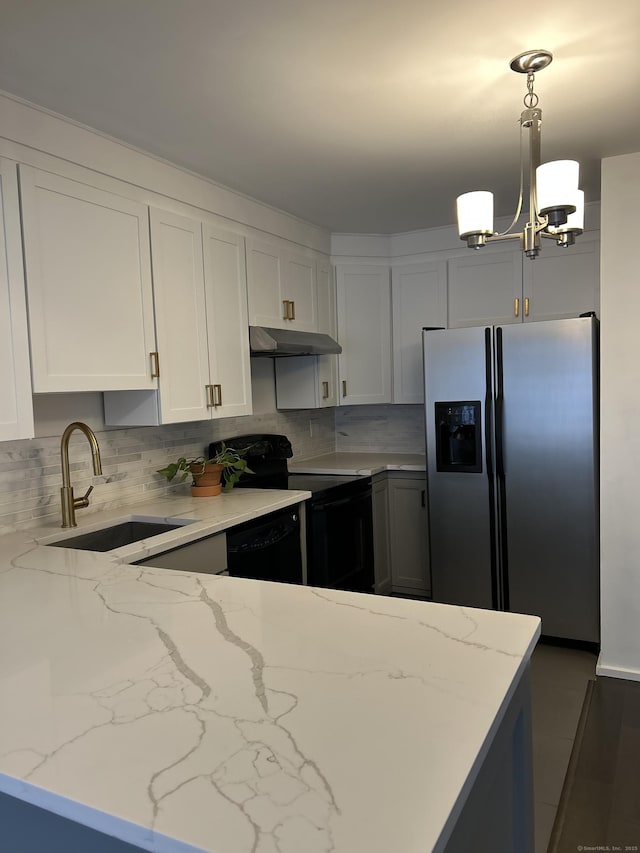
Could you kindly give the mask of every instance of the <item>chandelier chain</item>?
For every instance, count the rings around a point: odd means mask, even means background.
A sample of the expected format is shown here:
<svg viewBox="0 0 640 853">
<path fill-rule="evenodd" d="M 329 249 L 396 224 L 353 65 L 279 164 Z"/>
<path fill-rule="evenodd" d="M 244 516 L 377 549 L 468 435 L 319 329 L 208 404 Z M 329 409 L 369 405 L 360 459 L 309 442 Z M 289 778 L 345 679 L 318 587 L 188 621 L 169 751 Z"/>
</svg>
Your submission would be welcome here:
<svg viewBox="0 0 640 853">
<path fill-rule="evenodd" d="M 534 72 L 530 70 L 527 74 L 527 93 L 524 97 L 524 106 L 530 109 L 535 107 L 538 105 L 539 101 L 538 95 L 534 91 Z"/>
</svg>

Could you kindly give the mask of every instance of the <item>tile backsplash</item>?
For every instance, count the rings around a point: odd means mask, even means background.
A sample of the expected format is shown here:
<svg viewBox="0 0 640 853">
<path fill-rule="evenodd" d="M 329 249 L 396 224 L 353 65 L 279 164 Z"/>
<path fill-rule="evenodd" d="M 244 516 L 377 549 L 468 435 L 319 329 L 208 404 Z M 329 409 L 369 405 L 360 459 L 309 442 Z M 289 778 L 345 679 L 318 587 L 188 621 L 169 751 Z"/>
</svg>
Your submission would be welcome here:
<svg viewBox="0 0 640 853">
<path fill-rule="evenodd" d="M 287 435 L 292 443 L 295 457 L 303 458 L 335 450 L 334 410 L 280 412 L 210 421 L 152 427 L 117 429 L 105 427 L 96 409 L 94 398 L 102 399 L 100 395 L 65 395 L 64 403 L 57 400 L 56 413 L 52 416 L 50 398 L 36 405 L 36 439 L 0 443 L 0 534 L 44 523 L 59 526 L 61 474 L 60 439 L 65 426 L 73 420 L 84 420 L 95 432 L 100 446 L 103 474 L 99 477 L 93 477 L 90 449 L 86 438 L 78 431 L 73 433 L 70 443 L 70 467 L 72 484 L 76 495 L 82 495 L 90 485 L 94 485 L 89 508 L 81 511 L 83 516 L 107 508 L 118 508 L 163 494 L 172 489 L 186 487 L 170 485 L 155 471 L 180 456 L 197 456 L 204 453 L 210 441 L 248 433 L 275 433 Z"/>
<path fill-rule="evenodd" d="M 59 525 L 61 475 L 60 438 L 67 424 L 75 420 L 85 421 L 95 432 L 100 446 L 103 470 L 102 477 L 93 477 L 90 449 L 86 439 L 79 431 L 74 433 L 70 442 L 70 468 L 75 494 L 80 496 L 93 484 L 90 507 L 82 511 L 82 517 L 106 508 L 120 508 L 185 486 L 170 485 L 156 472 L 174 458 L 202 455 L 211 441 L 249 433 L 274 433 L 287 435 L 292 442 L 295 459 L 303 459 L 335 451 L 390 452 L 424 453 L 423 407 L 403 405 L 358 406 L 282 412 L 272 410 L 251 416 L 155 427 L 117 428 L 105 426 L 102 411 L 102 394 L 65 394 L 35 396 L 36 439 L 0 443 L 0 534 L 41 524 Z M 272 408 L 272 401 L 266 401 L 265 408 Z"/>
<path fill-rule="evenodd" d="M 423 405 L 366 405 L 358 406 L 339 407 L 335 409 L 336 450 L 344 452 L 356 452 L 360 451 L 383 452 L 425 453 L 424 409 Z"/>
</svg>

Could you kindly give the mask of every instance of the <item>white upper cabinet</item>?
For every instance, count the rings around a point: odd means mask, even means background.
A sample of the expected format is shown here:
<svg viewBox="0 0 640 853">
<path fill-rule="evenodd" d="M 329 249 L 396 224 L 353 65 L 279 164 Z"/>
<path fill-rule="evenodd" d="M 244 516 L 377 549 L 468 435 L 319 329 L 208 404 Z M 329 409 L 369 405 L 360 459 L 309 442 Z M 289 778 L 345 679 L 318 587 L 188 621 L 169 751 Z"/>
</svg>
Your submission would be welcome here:
<svg viewBox="0 0 640 853">
<path fill-rule="evenodd" d="M 291 318 L 286 327 L 304 331 L 314 332 L 318 331 L 316 279 L 316 259 L 288 250 L 285 253 L 283 298 L 289 301 L 289 314 Z"/>
<path fill-rule="evenodd" d="M 534 261 L 523 258 L 523 289 L 524 301 L 523 318 L 525 322 L 543 320 L 575 317 L 592 310 L 599 316 L 599 240 L 585 236 L 578 237 L 575 245 L 565 248 L 559 247 L 551 240 L 543 240 L 540 254 Z"/>
<path fill-rule="evenodd" d="M 445 328 L 447 324 L 447 260 L 435 260 L 419 263 L 392 267 L 393 391 L 393 402 L 406 404 L 421 403 L 424 399 L 422 355 L 422 328 L 428 326 Z"/>
<path fill-rule="evenodd" d="M 83 391 L 154 388 L 158 385 L 152 374 L 152 357 L 155 347 L 147 206 L 68 178 L 20 165 L 25 270 L 26 274 L 34 392 Z"/>
<path fill-rule="evenodd" d="M 318 331 L 335 339 L 337 338 L 336 295 L 336 287 L 334 271 L 328 261 L 323 260 L 316 263 L 316 271 L 318 316 Z M 318 356 L 318 375 L 320 407 L 336 406 L 338 402 L 338 355 L 333 355 Z"/>
<path fill-rule="evenodd" d="M 335 279 L 331 265 L 328 260 L 318 260 L 316 264 L 318 332 L 328 335 L 335 339 L 337 335 L 336 304 L 336 290 Z"/>
<path fill-rule="evenodd" d="M 590 310 L 599 313 L 599 237 L 587 235 L 577 238 L 576 245 L 565 248 L 558 247 L 552 240 L 543 239 L 539 256 L 532 261 L 524 256 L 517 241 L 505 243 L 488 251 L 488 247 L 468 255 L 448 259 L 448 321 L 450 327 L 516 323 L 575 317 Z"/>
<path fill-rule="evenodd" d="M 250 325 L 284 329 L 294 329 L 306 331 L 318 331 L 315 267 L 315 260 L 283 245 L 247 237 L 247 278 Z"/>
<path fill-rule="evenodd" d="M 0 441 L 29 438 L 34 436 L 28 337 L 22 256 L 16 162 L 0 159 L 0 368 Z"/>
<path fill-rule="evenodd" d="M 323 355 L 280 358 L 275 358 L 276 397 L 278 409 L 306 409 L 330 407 L 338 404 L 337 388 L 338 384 L 336 355 Z M 330 263 L 326 260 L 318 260 L 316 264 L 318 318 L 318 331 L 336 339 L 336 300 L 335 281 Z"/>
<path fill-rule="evenodd" d="M 252 410 L 249 354 L 244 239 L 239 235 L 224 231 L 213 225 L 158 209 L 150 209 L 155 311 L 158 345 L 159 393 L 105 393 L 105 414 L 107 423 L 120 425 L 172 423 L 249 414 Z"/>
<path fill-rule="evenodd" d="M 207 388 L 209 384 L 209 365 L 201 222 L 156 209 L 151 209 L 150 214 L 154 298 L 159 366 L 159 403 L 160 411 L 159 422 L 164 423 L 200 420 L 210 418 L 207 403 Z"/>
<path fill-rule="evenodd" d="M 231 417 L 252 414 L 252 404 L 245 255 L 244 237 L 224 230 L 207 223 L 203 223 L 204 271 L 207 327 L 208 333 L 212 412 L 212 417 Z"/>
<path fill-rule="evenodd" d="M 516 323 L 521 321 L 522 307 L 522 271 L 520 250 L 505 242 L 500 248 L 486 247 L 464 256 L 452 258 L 448 261 L 448 326 L 452 328 L 469 326 Z"/>
<path fill-rule="evenodd" d="M 347 405 L 391 402 L 391 300 L 389 266 L 349 265 L 337 266 L 337 299 L 338 339 L 343 349 L 339 359 L 340 404 Z"/>
</svg>

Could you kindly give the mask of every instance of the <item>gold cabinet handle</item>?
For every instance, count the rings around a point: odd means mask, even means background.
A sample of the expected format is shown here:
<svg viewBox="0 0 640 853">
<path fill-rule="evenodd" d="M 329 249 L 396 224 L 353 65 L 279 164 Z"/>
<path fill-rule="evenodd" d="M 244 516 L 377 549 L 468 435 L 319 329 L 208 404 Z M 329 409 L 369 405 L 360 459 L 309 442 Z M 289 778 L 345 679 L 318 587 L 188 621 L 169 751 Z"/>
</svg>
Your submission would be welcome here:
<svg viewBox="0 0 640 853">
<path fill-rule="evenodd" d="M 342 380 L 342 394 L 343 398 L 347 396 L 347 382 L 346 380 Z"/>
<path fill-rule="evenodd" d="M 322 396 L 323 399 L 328 399 L 329 395 L 329 382 L 327 381 L 322 381 L 322 387 L 323 391 Z"/>
<path fill-rule="evenodd" d="M 520 300 L 518 297 L 514 298 L 514 316 L 518 318 L 520 311 Z"/>
<path fill-rule="evenodd" d="M 222 398 L 222 393 L 221 384 L 213 384 L 214 394 L 214 406 L 222 406 L 223 401 Z"/>
<path fill-rule="evenodd" d="M 529 317 L 529 297 L 525 297 L 525 309 L 524 313 L 525 317 Z"/>
<path fill-rule="evenodd" d="M 160 374 L 159 361 L 159 356 L 158 352 L 150 352 L 151 366 L 151 378 L 159 378 Z"/>
<path fill-rule="evenodd" d="M 289 300 L 283 300 L 283 319 L 285 320 L 289 319 Z"/>
<path fill-rule="evenodd" d="M 283 319 L 288 320 L 295 320 L 295 303 L 291 300 L 283 300 L 284 312 Z"/>
<path fill-rule="evenodd" d="M 213 393 L 214 387 L 213 385 L 207 384 L 205 386 L 207 397 L 207 408 L 214 408 L 215 404 Z"/>
<path fill-rule="evenodd" d="M 296 319 L 295 312 L 295 301 L 291 301 L 290 303 L 291 307 L 291 314 L 289 319 L 294 320 Z"/>
</svg>

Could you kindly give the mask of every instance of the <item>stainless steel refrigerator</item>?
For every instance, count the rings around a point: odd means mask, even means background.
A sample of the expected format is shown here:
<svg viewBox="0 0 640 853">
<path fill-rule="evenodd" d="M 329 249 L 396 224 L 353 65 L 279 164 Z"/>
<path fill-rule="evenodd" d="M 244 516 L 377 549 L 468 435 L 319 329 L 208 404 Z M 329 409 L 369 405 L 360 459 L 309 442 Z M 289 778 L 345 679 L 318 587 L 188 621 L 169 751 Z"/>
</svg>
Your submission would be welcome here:
<svg viewBox="0 0 640 853">
<path fill-rule="evenodd" d="M 591 317 L 511 325 L 423 331 L 429 531 L 433 597 L 434 601 L 539 615 L 542 619 L 542 635 L 592 643 L 599 643 L 598 402 L 598 321 Z"/>
</svg>

